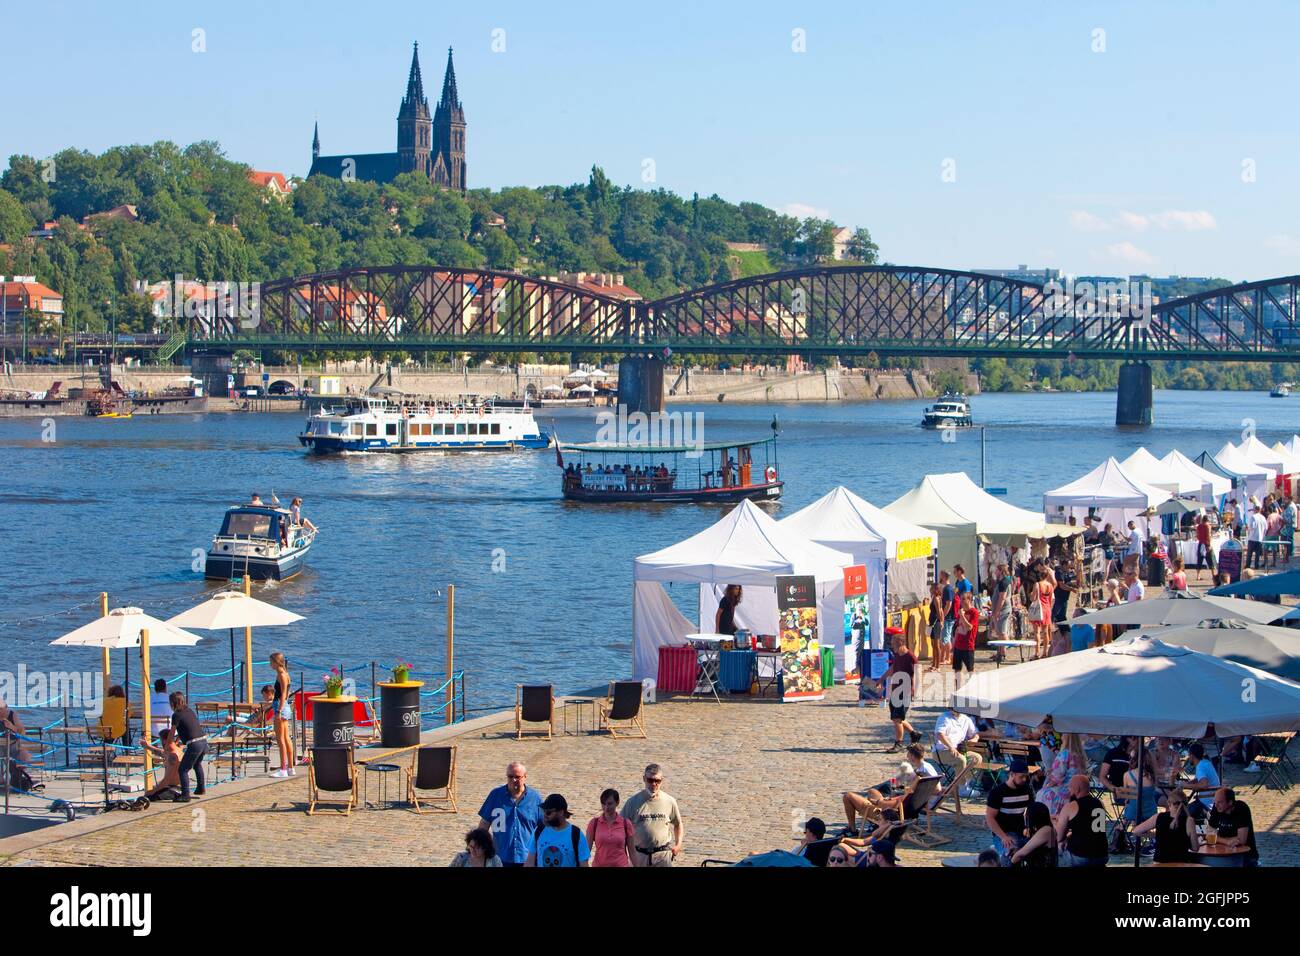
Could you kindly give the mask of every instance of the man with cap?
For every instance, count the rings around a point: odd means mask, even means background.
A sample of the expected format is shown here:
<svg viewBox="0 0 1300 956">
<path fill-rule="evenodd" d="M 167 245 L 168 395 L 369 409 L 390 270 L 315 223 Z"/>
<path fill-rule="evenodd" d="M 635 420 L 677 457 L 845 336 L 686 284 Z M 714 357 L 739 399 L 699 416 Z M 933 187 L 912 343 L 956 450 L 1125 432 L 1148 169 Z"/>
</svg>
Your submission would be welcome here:
<svg viewBox="0 0 1300 956">
<path fill-rule="evenodd" d="M 634 831 L 633 865 L 643 867 L 671 867 L 675 858 L 681 853 L 684 836 L 684 827 L 676 800 L 662 790 L 663 775 L 659 764 L 649 764 L 643 774 L 644 789 L 628 799 L 622 810 L 623 817 L 632 823 Z"/>
<path fill-rule="evenodd" d="M 825 838 L 826 824 L 821 818 L 813 817 L 806 821 L 804 825 L 803 834 L 794 851 L 794 855 L 802 857 L 806 855 L 808 846 Z"/>
<path fill-rule="evenodd" d="M 1029 780 L 1029 769 L 1026 759 L 1017 756 L 1010 761 L 1007 778 L 993 787 L 988 796 L 985 815 L 987 824 L 996 841 L 991 848 L 999 851 L 1009 866 L 1009 857 L 1026 842 L 1025 829 L 1025 812 L 1034 796 Z"/>
<path fill-rule="evenodd" d="M 559 794 L 551 794 L 541 804 L 544 822 L 536 831 L 533 847 L 527 858 L 525 866 L 550 868 L 561 867 L 576 868 L 589 866 L 590 849 L 585 835 L 580 828 L 571 824 L 566 798 Z"/>
<path fill-rule="evenodd" d="M 865 852 L 859 855 L 856 865 L 866 867 L 896 867 L 896 848 L 894 843 L 888 840 L 874 839 L 867 846 Z"/>
</svg>

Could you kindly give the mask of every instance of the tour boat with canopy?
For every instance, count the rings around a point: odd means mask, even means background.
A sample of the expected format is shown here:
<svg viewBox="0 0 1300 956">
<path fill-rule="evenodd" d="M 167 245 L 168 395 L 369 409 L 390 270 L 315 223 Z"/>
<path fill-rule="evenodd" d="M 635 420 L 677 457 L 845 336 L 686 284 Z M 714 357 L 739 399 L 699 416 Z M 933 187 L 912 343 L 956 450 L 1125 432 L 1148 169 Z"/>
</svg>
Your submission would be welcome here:
<svg viewBox="0 0 1300 956">
<path fill-rule="evenodd" d="M 748 498 L 758 501 L 779 499 L 784 484 L 778 474 L 775 436 L 762 439 L 678 446 L 622 445 L 608 443 L 560 444 L 556 446 L 557 465 L 564 469 L 562 492 L 566 499 L 606 503 L 647 502 L 709 502 L 734 503 Z"/>
<path fill-rule="evenodd" d="M 324 407 L 309 417 L 305 431 L 298 436 L 301 444 L 317 453 L 354 452 L 468 451 L 504 451 L 548 448 L 553 439 L 541 431 L 527 403 L 521 408 L 506 408 L 470 399 L 454 403 L 371 395 L 347 400 L 342 406 Z"/>
<path fill-rule="evenodd" d="M 244 576 L 257 580 L 287 580 L 301 571 L 317 531 L 300 524 L 294 524 L 290 510 L 274 505 L 244 505 L 227 509 L 222 526 L 206 556 L 205 578 L 227 581 Z"/>
</svg>

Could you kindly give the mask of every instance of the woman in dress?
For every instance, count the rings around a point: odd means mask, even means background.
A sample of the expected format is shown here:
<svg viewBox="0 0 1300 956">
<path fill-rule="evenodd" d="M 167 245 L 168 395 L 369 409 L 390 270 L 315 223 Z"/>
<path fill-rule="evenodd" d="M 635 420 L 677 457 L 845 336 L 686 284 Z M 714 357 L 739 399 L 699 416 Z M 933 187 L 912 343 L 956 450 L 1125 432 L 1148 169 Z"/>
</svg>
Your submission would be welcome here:
<svg viewBox="0 0 1300 956">
<path fill-rule="evenodd" d="M 602 812 L 589 821 L 586 828 L 587 842 L 592 851 L 591 867 L 631 867 L 631 853 L 635 850 L 634 832 L 631 822 L 618 813 L 620 798 L 618 791 L 611 788 L 603 791 L 600 797 Z"/>
<path fill-rule="evenodd" d="M 1069 798 L 1069 781 L 1072 776 L 1088 773 L 1089 763 L 1084 748 L 1082 735 L 1068 733 L 1064 735 L 1061 748 L 1056 754 L 1047 773 L 1044 786 L 1038 792 L 1036 800 L 1046 806 L 1052 817 L 1056 816 Z"/>
<path fill-rule="evenodd" d="M 448 866 L 458 868 L 479 868 L 502 867 L 501 859 L 496 853 L 493 837 L 487 829 L 476 827 L 468 832 L 465 838 L 466 850 L 455 855 Z"/>
<path fill-rule="evenodd" d="M 1158 795 L 1155 784 L 1155 771 L 1150 761 L 1144 759 L 1140 783 L 1138 773 L 1138 762 L 1140 751 L 1139 739 L 1134 738 L 1130 746 L 1130 762 L 1128 770 L 1124 774 L 1123 787 L 1140 791 L 1140 800 L 1143 810 L 1156 806 Z M 1123 814 L 1126 821 L 1137 822 L 1138 800 L 1134 799 L 1126 803 Z"/>
<path fill-rule="evenodd" d="M 289 690 L 291 683 L 290 676 L 283 653 L 276 651 L 269 656 L 269 663 L 275 673 L 274 693 L 271 711 L 274 715 L 273 728 L 281 766 L 275 771 L 271 772 L 270 776 L 285 777 L 296 775 L 296 764 L 291 724 L 293 713 Z"/>
<path fill-rule="evenodd" d="M 1039 575 L 1035 588 L 1036 596 L 1039 603 L 1039 612 L 1034 623 L 1036 646 L 1036 658 L 1049 656 L 1050 650 L 1052 621 L 1051 612 L 1056 583 L 1054 574 L 1047 565 L 1040 565 Z"/>
</svg>

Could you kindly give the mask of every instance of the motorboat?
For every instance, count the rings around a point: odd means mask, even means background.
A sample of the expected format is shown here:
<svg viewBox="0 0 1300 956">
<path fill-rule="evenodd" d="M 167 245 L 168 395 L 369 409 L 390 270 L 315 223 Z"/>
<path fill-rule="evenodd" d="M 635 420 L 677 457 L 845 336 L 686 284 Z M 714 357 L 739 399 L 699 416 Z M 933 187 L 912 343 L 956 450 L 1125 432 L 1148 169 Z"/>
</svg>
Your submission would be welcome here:
<svg viewBox="0 0 1300 956">
<path fill-rule="evenodd" d="M 221 529 L 214 538 L 205 560 L 205 578 L 226 581 L 245 576 L 258 580 L 285 580 L 299 573 L 305 565 L 307 555 L 317 533 L 316 529 L 307 525 L 293 523 L 291 511 L 276 505 L 245 505 L 227 508 Z"/>
</svg>

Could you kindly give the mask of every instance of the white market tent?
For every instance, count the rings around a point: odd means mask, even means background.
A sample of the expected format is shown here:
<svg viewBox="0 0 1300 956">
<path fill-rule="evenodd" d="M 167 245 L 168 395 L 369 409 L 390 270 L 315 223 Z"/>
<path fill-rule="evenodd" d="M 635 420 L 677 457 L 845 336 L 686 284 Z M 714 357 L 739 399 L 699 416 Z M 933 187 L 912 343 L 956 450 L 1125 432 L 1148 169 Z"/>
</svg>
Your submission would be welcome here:
<svg viewBox="0 0 1300 956">
<path fill-rule="evenodd" d="M 1232 490 L 1232 479 L 1218 471 L 1212 471 L 1202 467 L 1176 449 L 1167 454 L 1161 461 L 1170 469 L 1176 473 L 1200 482 L 1200 490 L 1196 495 L 1197 499 L 1207 506 L 1219 506 L 1223 498 Z"/>
<path fill-rule="evenodd" d="M 1284 472 L 1288 474 L 1295 474 L 1300 473 L 1300 457 L 1293 453 L 1282 442 L 1276 442 L 1271 446 L 1271 450 L 1281 456 L 1285 463 L 1289 463 L 1290 467 L 1284 468 Z"/>
<path fill-rule="evenodd" d="M 1169 499 L 1172 495 L 1167 491 L 1150 485 L 1133 476 L 1112 456 L 1085 475 L 1044 495 L 1044 513 L 1054 520 L 1063 520 L 1071 515 L 1081 520 L 1090 513 L 1097 515 L 1103 524 L 1110 523 L 1117 531 L 1126 528 L 1128 520 L 1135 520 L 1145 537 L 1146 529 L 1142 513 Z"/>
<path fill-rule="evenodd" d="M 1200 492 L 1202 481 L 1182 476 L 1172 471 L 1164 462 L 1157 458 L 1144 447 L 1140 447 L 1120 463 L 1125 472 L 1130 476 L 1173 495 L 1193 494 Z"/>
<path fill-rule="evenodd" d="M 1247 494 L 1251 494 L 1261 497 L 1266 494 L 1276 475 L 1276 470 L 1249 460 L 1235 445 L 1227 443 L 1212 457 L 1220 469 L 1236 477 L 1242 490 Z"/>
<path fill-rule="evenodd" d="M 853 563 L 866 566 L 868 585 L 868 605 L 870 617 L 870 647 L 884 648 L 885 600 L 887 594 L 896 596 L 900 606 L 907 607 L 922 603 L 928 594 L 928 561 L 937 547 L 938 536 L 934 531 L 898 518 L 871 504 L 844 487 L 840 486 L 808 506 L 780 521 L 779 525 L 810 541 L 852 555 Z M 842 643 L 837 643 L 837 670 L 844 665 Z"/>
<path fill-rule="evenodd" d="M 1251 436 L 1236 446 L 1236 450 L 1245 458 L 1257 465 L 1270 469 L 1278 474 L 1300 474 L 1300 462 L 1293 456 L 1286 452 L 1278 452 L 1266 445 L 1255 436 Z"/>
<path fill-rule="evenodd" d="M 814 544 L 782 526 L 747 499 L 712 526 L 679 543 L 634 559 L 633 647 L 634 678 L 656 677 L 659 647 L 684 644 L 687 633 L 712 632 L 718 599 L 728 583 L 744 586 L 743 598 L 736 610 L 736 623 L 757 633 L 778 634 L 775 577 L 782 575 L 813 575 L 818 585 L 819 635 L 840 633 L 843 611 L 843 568 L 853 565 L 853 555 Z M 694 583 L 700 585 L 700 624 L 693 624 L 679 612 L 664 588 L 665 583 Z M 838 590 L 838 608 L 833 597 Z"/>
<path fill-rule="evenodd" d="M 1283 448 L 1294 455 L 1300 456 L 1300 435 L 1294 435 L 1287 442 L 1283 444 Z"/>
<path fill-rule="evenodd" d="M 987 493 L 962 472 L 925 476 L 917 486 L 884 508 L 888 514 L 920 526 L 933 529 L 938 533 L 938 558 L 940 568 L 947 569 L 958 563 L 967 570 L 968 577 L 978 586 L 979 580 L 978 545 L 982 542 L 1019 547 L 1026 546 L 1027 539 L 1080 533 L 1084 530 L 1049 526 L 1040 514 L 1013 506 Z"/>
</svg>

